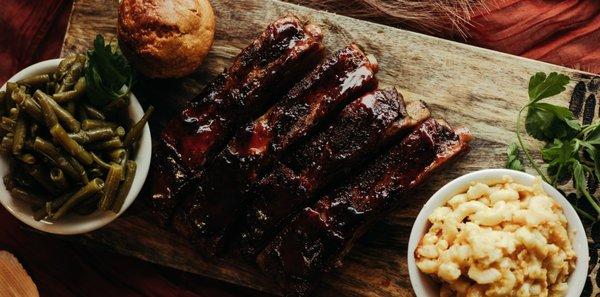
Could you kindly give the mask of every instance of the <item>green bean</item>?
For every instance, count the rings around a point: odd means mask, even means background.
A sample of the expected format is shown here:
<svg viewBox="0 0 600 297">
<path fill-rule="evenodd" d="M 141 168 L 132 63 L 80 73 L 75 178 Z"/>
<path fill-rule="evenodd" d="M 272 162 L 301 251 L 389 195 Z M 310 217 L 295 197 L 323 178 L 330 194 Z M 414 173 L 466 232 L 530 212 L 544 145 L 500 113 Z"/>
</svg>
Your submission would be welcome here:
<svg viewBox="0 0 600 297">
<path fill-rule="evenodd" d="M 33 148 L 36 152 L 40 153 L 48 158 L 52 163 L 63 171 L 67 175 L 74 180 L 79 181 L 84 181 L 79 173 L 68 160 L 53 144 L 39 137 L 36 137 L 33 144 Z"/>
<path fill-rule="evenodd" d="M 12 135 L 5 135 L 2 139 L 1 145 L 2 149 L 6 150 L 7 152 L 11 152 L 13 147 L 13 143 L 14 139 L 13 139 Z M 10 132 L 9 134 L 11 134 Z"/>
<path fill-rule="evenodd" d="M 77 81 L 82 75 L 85 65 L 85 60 L 81 60 L 78 56 L 75 63 L 70 67 L 70 68 L 67 72 L 62 81 L 62 85 L 64 85 L 66 89 L 61 90 L 65 92 L 69 88 L 75 85 Z"/>
<path fill-rule="evenodd" d="M 106 105 L 103 109 L 104 114 L 112 115 L 121 110 L 122 110 L 128 106 L 128 101 L 121 97 L 115 99 Z"/>
<path fill-rule="evenodd" d="M 138 141 L 141 136 L 143 132 L 144 127 L 154 110 L 154 106 L 150 106 L 142 117 L 129 131 L 125 137 L 123 142 L 125 147 L 128 147 Z"/>
<path fill-rule="evenodd" d="M 123 138 L 126 134 L 126 129 L 121 126 L 120 126 L 115 129 L 114 130 L 118 137 Z"/>
<path fill-rule="evenodd" d="M 17 82 L 20 85 L 24 85 L 32 87 L 40 87 L 50 81 L 50 75 L 48 74 L 41 74 L 22 79 Z"/>
<path fill-rule="evenodd" d="M 104 114 L 102 112 L 95 108 L 86 104 L 84 104 L 83 107 L 87 114 L 88 118 L 96 120 L 106 120 L 106 118 Z"/>
<path fill-rule="evenodd" d="M 2 117 L 2 123 L 5 123 L 10 126 L 14 129 L 17 122 L 16 120 L 9 117 Z M 17 112 L 17 118 L 19 114 Z"/>
<path fill-rule="evenodd" d="M 108 152 L 108 156 L 111 161 L 116 163 L 120 163 L 122 161 L 126 154 L 127 153 L 125 149 L 121 148 Z"/>
<path fill-rule="evenodd" d="M 12 190 L 15 186 L 15 183 L 13 178 L 11 174 L 9 173 L 10 174 L 6 174 L 3 178 L 3 180 L 5 187 L 8 191 Z"/>
<path fill-rule="evenodd" d="M 50 202 L 46 202 L 45 207 L 42 207 L 35 211 L 33 215 L 34 220 L 36 221 L 40 221 L 47 218 L 49 216 L 48 213 L 48 206 Z"/>
<path fill-rule="evenodd" d="M 5 109 L 8 110 L 9 110 L 15 106 L 14 101 L 12 100 L 8 100 L 8 98 L 12 98 L 12 94 L 14 91 L 14 90 L 18 89 L 18 85 L 15 83 L 11 82 L 7 82 L 6 85 L 6 91 L 4 103 L 5 103 Z"/>
<path fill-rule="evenodd" d="M 113 203 L 116 194 L 118 190 L 118 187 L 122 177 L 122 166 L 118 165 L 119 164 L 112 163 L 108 172 L 106 180 L 106 184 L 101 198 L 98 205 L 98 208 L 105 211 L 110 209 Z"/>
<path fill-rule="evenodd" d="M 75 192 L 74 191 L 70 191 L 66 193 L 51 201 L 46 202 L 44 206 L 40 209 L 34 213 L 34 219 L 37 221 L 51 217 L 57 209 L 63 205 Z"/>
<path fill-rule="evenodd" d="M 84 64 L 80 61 L 76 61 L 65 74 L 59 87 L 57 91 L 57 93 L 59 93 L 67 91 L 73 86 L 74 86 L 77 81 L 81 76 L 82 72 L 84 68 Z"/>
<path fill-rule="evenodd" d="M 20 109 L 25 110 L 31 117 L 37 121 L 41 122 L 43 121 L 43 117 L 42 113 L 41 108 L 38 103 L 33 100 L 30 95 L 26 94 L 22 89 L 16 89 L 12 94 L 12 98 L 14 102 L 18 105 Z"/>
<path fill-rule="evenodd" d="M 31 139 L 35 139 L 37 137 L 39 130 L 39 125 L 36 123 L 32 123 L 29 127 L 29 131 L 30 135 L 29 138 Z"/>
<path fill-rule="evenodd" d="M 25 120 L 23 116 L 19 116 L 16 123 L 14 131 L 13 142 L 12 151 L 14 155 L 16 155 L 20 154 L 24 144 L 27 130 L 27 126 Z"/>
<path fill-rule="evenodd" d="M 6 92 L 4 91 L 0 91 L 0 115 L 4 115 L 6 111 L 5 108 L 5 100 L 7 100 L 5 94 L 6 96 Z"/>
<path fill-rule="evenodd" d="M 88 119 L 88 117 L 85 110 L 82 105 L 78 105 L 77 107 L 76 114 L 76 118 L 81 122 L 87 119 Z M 83 126 L 83 123 L 82 124 Z"/>
<path fill-rule="evenodd" d="M 65 110 L 67 110 L 72 116 L 76 111 L 76 106 L 77 106 L 75 102 L 71 101 L 68 101 L 64 106 Z"/>
<path fill-rule="evenodd" d="M 6 92 L 9 97 L 14 90 L 15 90 L 19 87 L 17 83 L 13 82 L 7 82 L 6 85 Z"/>
<path fill-rule="evenodd" d="M 101 167 L 101 168 L 106 170 L 110 170 L 111 166 L 111 165 L 102 160 L 101 158 L 94 153 L 92 152 L 91 154 L 93 159 L 95 163 Z"/>
<path fill-rule="evenodd" d="M 115 137 L 115 133 L 112 129 L 108 128 L 95 128 L 97 129 L 81 130 L 77 133 L 69 133 L 69 137 L 81 144 L 85 144 L 108 139 Z"/>
<path fill-rule="evenodd" d="M 75 119 L 71 113 L 63 108 L 55 101 L 51 97 L 44 93 L 40 90 L 37 90 L 34 94 L 38 101 L 45 100 L 51 106 L 55 113 L 58 118 L 62 123 L 66 125 L 71 132 L 78 132 L 81 128 L 81 124 Z"/>
<path fill-rule="evenodd" d="M 26 202 L 33 205 L 33 206 L 40 207 L 44 206 L 44 201 L 45 200 L 40 197 L 21 188 L 15 187 L 14 186 L 11 190 L 11 195 L 12 197 Z"/>
<path fill-rule="evenodd" d="M 95 195 L 89 198 L 84 201 L 74 209 L 74 212 L 79 215 L 83 216 L 88 215 L 92 213 L 97 210 L 97 205 L 100 198 L 100 194 L 95 194 Z"/>
<path fill-rule="evenodd" d="M 62 170 L 56 167 L 53 167 L 50 171 L 50 178 L 54 184 L 59 190 L 63 191 L 68 188 L 68 182 Z"/>
<path fill-rule="evenodd" d="M 14 107 L 9 110 L 9 118 L 13 120 L 16 120 L 18 116 L 19 112 L 20 113 L 18 108 Z"/>
<path fill-rule="evenodd" d="M 67 158 L 69 162 L 78 173 L 79 176 L 81 180 L 84 184 L 89 182 L 89 177 L 88 179 L 87 173 L 84 167 L 77 159 L 72 156 L 67 156 Z"/>
<path fill-rule="evenodd" d="M 55 101 L 59 103 L 63 103 L 72 101 L 77 100 L 82 97 L 85 93 L 85 88 L 86 86 L 84 77 L 80 77 L 75 85 L 73 90 L 56 93 L 53 94 L 52 97 Z"/>
<path fill-rule="evenodd" d="M 70 56 L 65 57 L 59 64 L 57 68 L 56 77 L 58 80 L 62 80 L 68 71 L 76 61 L 78 56 L 74 55 L 70 55 Z"/>
<path fill-rule="evenodd" d="M 128 161 L 129 161 L 130 155 L 128 150 L 125 150 L 125 154 L 121 160 L 120 164 L 123 166 L 125 166 Z"/>
<path fill-rule="evenodd" d="M 117 129 L 118 125 L 114 123 L 101 120 L 87 119 L 82 121 L 82 129 L 87 130 L 88 130 L 96 128 L 105 128 L 107 127 L 113 129 Z"/>
<path fill-rule="evenodd" d="M 25 172 L 25 170 L 24 166 L 19 166 L 20 170 L 15 168 L 11 169 L 12 173 L 12 178 L 15 184 L 18 186 L 28 189 L 34 189 L 39 188 L 37 181 L 31 177 L 28 173 Z"/>
<path fill-rule="evenodd" d="M 70 197 L 68 199 L 51 217 L 54 220 L 60 219 L 62 217 L 71 209 L 75 206 L 80 202 L 92 196 L 102 190 L 104 186 L 104 182 L 98 178 L 91 181 Z"/>
<path fill-rule="evenodd" d="M 2 117 L 2 119 L 0 121 L 0 128 L 6 132 L 14 132 L 16 125 L 16 121 L 8 117 Z"/>
<path fill-rule="evenodd" d="M 85 54 L 76 54 L 76 60 L 81 63 L 85 64 L 87 60 L 87 58 Z"/>
<path fill-rule="evenodd" d="M 70 191 L 66 193 L 51 201 L 51 210 L 55 210 L 57 209 L 65 203 L 70 197 L 76 193 L 76 191 L 74 190 L 70 190 Z"/>
<path fill-rule="evenodd" d="M 95 178 L 99 178 L 104 176 L 104 172 L 99 168 L 92 168 L 88 170 L 88 172 L 89 178 L 93 179 Z"/>
<path fill-rule="evenodd" d="M 119 213 L 130 190 L 136 173 L 137 165 L 135 161 L 127 161 L 125 168 L 124 180 L 121 184 L 117 193 L 117 195 L 111 209 L 114 213 Z"/>
<path fill-rule="evenodd" d="M 123 143 L 120 138 L 116 137 L 111 138 L 105 141 L 94 144 L 90 146 L 91 149 L 96 150 L 114 150 L 123 147 Z"/>
<path fill-rule="evenodd" d="M 57 124 L 58 124 L 58 119 L 50 102 L 49 97 L 44 94 L 41 90 L 39 90 L 33 95 L 37 98 L 42 110 L 42 114 L 46 125 L 48 127 L 52 127 Z"/>
<path fill-rule="evenodd" d="M 25 154 L 21 154 L 16 156 L 19 160 L 26 164 L 32 165 L 37 163 L 37 159 L 32 154 L 26 153 Z"/>
<path fill-rule="evenodd" d="M 39 165 L 35 165 L 31 166 L 27 166 L 27 170 L 28 174 L 34 178 L 44 189 L 54 194 L 58 192 L 58 190 L 54 185 L 49 176 L 49 173 L 40 166 Z"/>
<path fill-rule="evenodd" d="M 56 90 L 56 87 L 57 85 L 55 81 L 51 81 L 46 84 L 45 91 L 46 94 L 54 94 Z"/>
<path fill-rule="evenodd" d="M 93 163 L 91 154 L 87 151 L 79 144 L 75 140 L 71 139 L 65 130 L 58 124 L 50 128 L 50 133 L 53 137 L 57 143 L 58 143 L 70 154 L 85 165 L 89 165 Z"/>
</svg>

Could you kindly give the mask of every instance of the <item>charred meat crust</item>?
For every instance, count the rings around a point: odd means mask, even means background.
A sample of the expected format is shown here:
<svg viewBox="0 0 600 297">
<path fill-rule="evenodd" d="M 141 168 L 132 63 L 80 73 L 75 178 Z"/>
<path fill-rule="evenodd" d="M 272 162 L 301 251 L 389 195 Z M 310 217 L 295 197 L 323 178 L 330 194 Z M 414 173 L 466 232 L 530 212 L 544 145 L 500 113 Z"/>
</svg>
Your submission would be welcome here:
<svg viewBox="0 0 600 297">
<path fill-rule="evenodd" d="M 252 191 L 253 199 L 243 219 L 241 239 L 242 243 L 242 252 L 247 255 L 254 255 L 278 229 L 282 222 L 310 202 L 316 192 L 322 189 L 336 179 L 342 179 L 354 168 L 358 167 L 367 156 L 376 152 L 384 145 L 413 127 L 415 121 L 408 117 L 402 96 L 394 89 L 373 91 L 350 103 L 328 127 L 296 147 L 286 155 L 283 161 L 286 165 L 278 163 L 269 174 L 262 179 Z"/>
<path fill-rule="evenodd" d="M 154 159 L 153 168 L 150 173 L 152 182 L 150 186 L 150 197 L 147 203 L 158 221 L 160 225 L 165 225 L 169 220 L 172 213 L 176 206 L 177 201 L 174 197 L 180 194 L 181 190 L 188 181 L 189 177 L 189 173 L 182 167 L 176 159 L 170 156 L 162 143 L 159 143 L 153 147 L 153 153 L 158 156 L 163 156 Z"/>
<path fill-rule="evenodd" d="M 347 102 L 376 87 L 376 77 L 377 65 L 373 58 L 368 57 L 356 45 L 352 44 L 331 56 L 319 65 L 291 89 L 284 98 L 268 110 L 264 115 L 247 125 L 245 129 L 236 135 L 202 176 L 201 189 L 195 196 L 188 199 L 176 215 L 179 229 L 185 236 L 193 239 L 198 248 L 208 254 L 213 254 L 221 249 L 228 234 L 245 208 L 245 191 L 248 185 L 252 183 L 260 173 L 261 169 L 265 166 L 290 144 L 294 144 L 314 130 L 316 126 L 342 108 Z M 187 221 L 187 226 L 180 226 Z M 194 230 L 191 234 L 184 232 Z"/>
<path fill-rule="evenodd" d="M 335 111 L 339 110 L 349 101 L 374 88 L 376 84 L 375 74 L 377 70 L 376 62 L 368 58 L 356 45 L 352 44 L 332 55 L 319 65 L 289 91 L 286 96 L 272 107 L 263 115 L 248 125 L 241 132 L 236 135 L 217 159 L 215 168 L 221 170 L 226 166 L 234 167 L 235 171 L 242 175 L 239 180 L 247 180 L 248 184 L 256 180 L 264 167 L 282 151 L 292 144 L 296 143 L 305 137 L 320 123 L 333 115 Z"/>
<path fill-rule="evenodd" d="M 163 224 L 169 218 L 178 202 L 178 192 L 184 185 L 184 181 L 196 176 L 222 147 L 231 135 L 241 124 L 255 116 L 266 108 L 277 95 L 284 90 L 313 63 L 317 61 L 323 50 L 321 29 L 311 24 L 305 25 L 294 16 L 286 16 L 270 24 L 264 32 L 238 55 L 230 68 L 226 69 L 207 86 L 199 96 L 195 99 L 175 117 L 171 119 L 163 131 L 153 157 L 157 169 L 150 174 L 155 184 L 151 187 L 150 205 L 154 212 L 159 215 Z"/>
<path fill-rule="evenodd" d="M 431 172 L 466 150 L 470 135 L 464 130 L 454 131 L 446 124 L 430 118 L 421 124 L 401 142 L 371 163 L 359 174 L 321 199 L 311 207 L 307 207 L 257 256 L 257 263 L 268 275 L 273 275 L 284 288 L 288 294 L 302 296 L 306 294 L 313 282 L 318 280 L 321 274 L 341 265 L 342 259 L 354 243 L 375 220 L 386 214 L 401 202 L 405 194 L 423 181 Z"/>
<path fill-rule="evenodd" d="M 272 100 L 273 89 L 291 69 L 298 65 L 311 54 L 322 49 L 322 36 L 318 27 L 310 25 L 304 26 L 296 17 L 285 17 L 271 24 L 261 36 L 239 54 L 231 67 L 227 69 L 210 84 L 197 99 L 181 112 L 179 117 L 172 120 L 161 136 L 172 151 L 190 171 L 197 171 L 207 162 L 209 158 L 220 150 L 222 145 L 236 127 L 253 116 Z"/>
</svg>

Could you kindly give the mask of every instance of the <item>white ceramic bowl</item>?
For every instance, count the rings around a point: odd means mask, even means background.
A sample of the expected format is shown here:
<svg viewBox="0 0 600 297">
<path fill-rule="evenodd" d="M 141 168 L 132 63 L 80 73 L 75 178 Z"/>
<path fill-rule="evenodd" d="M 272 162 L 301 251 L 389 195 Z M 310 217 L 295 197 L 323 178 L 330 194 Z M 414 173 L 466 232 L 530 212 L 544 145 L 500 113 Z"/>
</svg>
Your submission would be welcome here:
<svg viewBox="0 0 600 297">
<path fill-rule="evenodd" d="M 34 221 L 33 214 L 30 205 L 17 199 L 13 199 L 5 187 L 4 182 L 0 182 L 0 203 L 11 213 L 17 218 L 26 224 L 34 228 L 45 232 L 65 235 L 86 233 L 102 227 L 114 220 L 126 210 L 134 201 L 141 189 L 147 176 L 150 164 L 151 156 L 151 138 L 149 126 L 146 124 L 141 138 L 136 149 L 135 158 L 137 165 L 136 174 L 133 183 L 122 208 L 118 214 L 108 211 L 96 211 L 91 214 L 83 216 L 77 215 L 68 215 L 57 221 Z M 27 77 L 39 74 L 49 73 L 55 71 L 61 59 L 53 59 L 34 64 L 22 70 L 9 79 L 9 82 L 14 82 Z M 129 114 L 133 121 L 137 121 L 142 117 L 144 112 L 135 96 L 131 93 L 130 98 Z M 0 178 L 9 172 L 6 156 L 0 157 Z M 0 90 L 1 91 L 5 90 L 6 84 Z"/>
<path fill-rule="evenodd" d="M 411 283 L 417 297 L 428 297 L 439 296 L 439 285 L 429 277 L 420 271 L 416 265 L 414 254 L 416 247 L 431 225 L 427 218 L 436 208 L 445 204 L 447 200 L 457 194 L 465 192 L 472 182 L 482 182 L 488 184 L 502 183 L 502 176 L 510 176 L 517 183 L 532 185 L 535 180 L 534 176 L 523 172 L 506 169 L 486 169 L 464 175 L 450 182 L 436 192 L 423 207 L 416 220 L 411 231 L 408 248 L 408 266 Z M 543 187 L 546 193 L 560 204 L 568 221 L 569 234 L 572 241 L 573 248 L 578 258 L 575 270 L 569 278 L 567 297 L 579 297 L 586 282 L 588 267 L 589 256 L 587 239 L 583 225 L 576 212 L 563 195 L 547 183 L 543 183 Z"/>
</svg>

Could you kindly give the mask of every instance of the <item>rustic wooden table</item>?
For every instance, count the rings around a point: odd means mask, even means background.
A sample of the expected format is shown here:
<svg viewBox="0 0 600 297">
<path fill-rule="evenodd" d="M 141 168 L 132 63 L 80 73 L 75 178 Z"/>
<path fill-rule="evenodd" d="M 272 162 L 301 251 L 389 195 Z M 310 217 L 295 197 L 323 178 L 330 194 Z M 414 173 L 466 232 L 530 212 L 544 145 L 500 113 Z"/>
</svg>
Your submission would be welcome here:
<svg viewBox="0 0 600 297">
<path fill-rule="evenodd" d="M 515 115 L 527 96 L 527 82 L 532 73 L 557 71 L 569 75 L 573 80 L 567 91 L 554 100 L 566 105 L 576 81 L 589 82 L 593 75 L 574 70 L 431 37 L 272 0 L 212 0 L 218 19 L 215 44 L 206 62 L 196 74 L 180 80 L 145 82 L 135 93 L 145 102 L 160 106 L 161 115 L 154 118 L 152 125 L 154 132 L 177 106 L 196 95 L 206 82 L 230 63 L 231 59 L 269 22 L 289 11 L 324 27 L 326 44 L 331 51 L 354 41 L 379 59 L 381 69 L 378 75 L 382 84 L 397 86 L 408 100 L 424 100 L 432 108 L 434 116 L 444 118 L 454 125 L 463 125 L 470 128 L 475 138 L 470 153 L 437 174 L 420 188 L 416 196 L 406 198 L 406 205 L 379 223 L 360 240 L 347 258 L 344 267 L 324 278 L 316 292 L 322 295 L 341 295 L 345 296 L 376 295 L 411 296 L 412 292 L 406 266 L 407 242 L 412 224 L 421 207 L 430 195 L 443 184 L 462 174 L 479 169 L 503 166 L 507 144 L 513 142 Z M 94 245 L 100 245 L 126 255 L 263 291 L 278 294 L 278 288 L 252 265 L 231 257 L 206 259 L 195 252 L 185 239 L 157 226 L 141 204 L 143 194 L 133 209 L 115 222 L 100 230 L 83 236 L 78 239 Z M 117 0 L 89 0 L 75 2 L 62 53 L 81 52 L 88 48 L 96 34 L 114 36 Z M 528 145 L 537 146 L 541 145 L 529 138 Z"/>
</svg>

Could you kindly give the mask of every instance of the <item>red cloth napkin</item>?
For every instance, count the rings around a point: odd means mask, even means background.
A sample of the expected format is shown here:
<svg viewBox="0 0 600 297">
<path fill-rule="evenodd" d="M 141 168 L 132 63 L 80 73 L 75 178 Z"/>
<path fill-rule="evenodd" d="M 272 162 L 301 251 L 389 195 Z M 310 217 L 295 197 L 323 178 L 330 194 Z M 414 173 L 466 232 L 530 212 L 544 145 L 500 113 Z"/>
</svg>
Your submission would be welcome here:
<svg viewBox="0 0 600 297">
<path fill-rule="evenodd" d="M 467 41 L 475 45 L 568 67 L 596 73 L 600 73 L 600 1 L 594 0 L 573 0 L 559 1 L 537 0 L 505 0 L 488 6 L 490 10 L 480 9 L 472 18 L 474 26 Z"/>
<path fill-rule="evenodd" d="M 19 70 L 35 62 L 55 58 L 59 55 L 67 25 L 72 5 L 72 0 L 3 0 L 0 7 L 0 85 L 2 84 Z"/>
<path fill-rule="evenodd" d="M 0 249 L 7 249 L 15 254 L 32 276 L 43 296 L 216 296 L 246 296 L 258 294 L 205 279 L 122 256 L 72 245 L 63 240 L 23 230 L 19 222 L 2 209 L 0 213 Z M 479 9 L 473 17 L 475 24 L 468 32 L 470 36 L 466 42 L 484 47 L 579 69 L 600 73 L 600 0 L 575 0 L 555 1 L 533 0 L 490 0 L 489 10 Z M 0 10 L 0 85 L 19 70 L 35 62 L 58 56 L 66 28 L 71 7 L 71 0 L 3 0 Z"/>
</svg>

